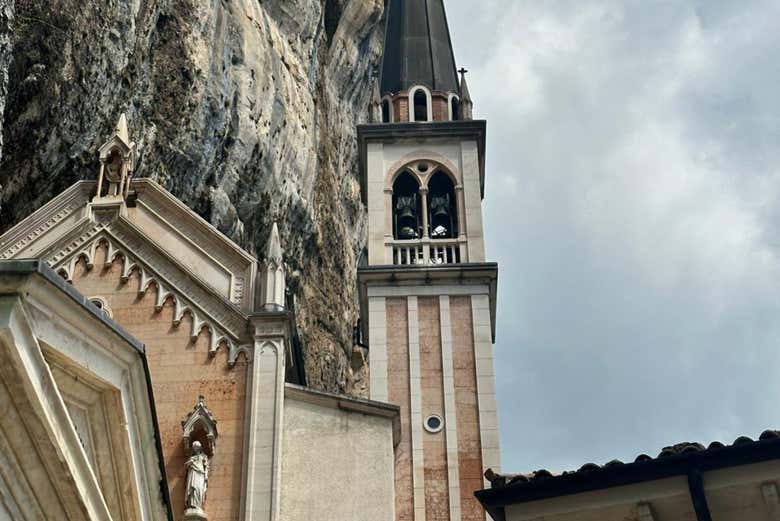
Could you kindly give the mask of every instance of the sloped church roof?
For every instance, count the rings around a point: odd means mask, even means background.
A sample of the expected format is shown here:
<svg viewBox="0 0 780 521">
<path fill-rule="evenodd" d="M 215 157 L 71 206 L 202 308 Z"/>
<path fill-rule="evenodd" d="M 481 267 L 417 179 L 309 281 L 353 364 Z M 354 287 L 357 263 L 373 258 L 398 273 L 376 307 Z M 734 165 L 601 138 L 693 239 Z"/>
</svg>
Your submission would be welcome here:
<svg viewBox="0 0 780 521">
<path fill-rule="evenodd" d="M 400 92 L 416 85 L 423 85 L 437 91 L 452 92 L 459 92 L 455 60 L 443 0 L 389 0 L 386 33 L 381 82 L 381 94 Z"/>
</svg>

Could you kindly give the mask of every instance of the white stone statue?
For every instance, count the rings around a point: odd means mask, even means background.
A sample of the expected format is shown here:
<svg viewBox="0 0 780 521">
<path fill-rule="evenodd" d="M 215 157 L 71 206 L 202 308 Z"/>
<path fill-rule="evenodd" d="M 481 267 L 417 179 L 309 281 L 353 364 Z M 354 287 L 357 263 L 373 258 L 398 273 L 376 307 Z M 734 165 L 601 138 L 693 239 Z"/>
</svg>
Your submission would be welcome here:
<svg viewBox="0 0 780 521">
<path fill-rule="evenodd" d="M 205 520 L 206 516 L 203 509 L 208 485 L 209 463 L 208 456 L 204 453 L 200 442 L 194 441 L 192 444 L 192 454 L 186 463 L 187 474 L 185 494 L 185 519 L 190 520 Z"/>
</svg>

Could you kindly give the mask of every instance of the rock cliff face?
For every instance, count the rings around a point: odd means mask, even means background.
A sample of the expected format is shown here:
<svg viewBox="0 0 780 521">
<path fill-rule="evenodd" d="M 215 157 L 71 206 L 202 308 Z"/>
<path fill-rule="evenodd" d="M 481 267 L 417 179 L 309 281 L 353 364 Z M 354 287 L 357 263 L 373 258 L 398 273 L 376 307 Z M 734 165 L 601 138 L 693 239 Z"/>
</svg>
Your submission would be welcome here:
<svg viewBox="0 0 780 521">
<path fill-rule="evenodd" d="M 307 373 L 310 385 L 364 396 L 366 391 L 364 356 L 352 348 L 352 329 L 357 320 L 355 269 L 365 236 L 357 175 L 355 124 L 367 120 L 375 73 L 381 56 L 383 0 L 104 0 L 87 7 L 79 0 L 0 0 L 0 81 L 7 69 L 8 94 L 0 90 L 0 109 L 5 101 L 0 189 L 0 233 L 77 180 L 96 178 L 97 147 L 112 130 L 119 113 L 125 111 L 140 152 L 136 175 L 155 179 L 235 241 L 259 256 L 275 219 L 279 222 L 290 286 L 295 294 L 299 325 L 305 345 Z"/>
</svg>

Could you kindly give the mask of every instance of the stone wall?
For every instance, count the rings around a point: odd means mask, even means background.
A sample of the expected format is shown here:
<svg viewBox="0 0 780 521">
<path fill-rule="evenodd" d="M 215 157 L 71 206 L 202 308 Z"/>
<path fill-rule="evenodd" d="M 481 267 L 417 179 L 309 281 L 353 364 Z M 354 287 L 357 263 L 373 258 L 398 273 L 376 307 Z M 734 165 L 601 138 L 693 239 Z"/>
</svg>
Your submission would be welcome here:
<svg viewBox="0 0 780 521">
<path fill-rule="evenodd" d="M 177 328 L 173 326 L 174 305 L 168 300 L 160 312 L 155 311 L 156 293 L 153 289 L 138 297 L 138 274 L 135 270 L 125 284 L 121 283 L 122 260 L 118 259 L 106 269 L 102 268 L 105 261 L 105 248 L 101 247 L 96 256 L 94 269 L 88 270 L 82 260 L 73 276 L 74 287 L 86 297 L 102 297 L 116 322 L 145 345 L 152 382 L 171 499 L 176 520 L 183 515 L 186 474 L 181 422 L 190 412 L 201 394 L 218 422 L 217 452 L 211 462 L 206 510 L 211 521 L 232 521 L 239 518 L 241 502 L 241 487 L 247 365 L 243 356 L 232 369 L 228 367 L 226 350 L 220 350 L 215 357 L 210 357 L 208 333 L 203 329 L 194 343 L 190 337 L 191 325 L 187 314 Z"/>
<path fill-rule="evenodd" d="M 273 220 L 278 220 L 286 257 L 289 286 L 297 298 L 298 321 L 306 347 L 306 367 L 310 384 L 324 389 L 367 395 L 364 358 L 352 355 L 352 329 L 358 319 L 354 287 L 356 260 L 364 245 L 365 221 L 358 192 L 355 125 L 368 119 L 374 72 L 381 56 L 383 0 L 106 0 L 87 10 L 81 0 L 16 0 L 14 25 L 8 39 L 11 0 L 0 0 L 0 112 L 4 112 L 2 160 L 0 171 L 0 234 L 77 180 L 97 178 L 97 149 L 124 110 L 139 151 L 136 175 L 153 178 L 252 254 L 261 254 Z M 8 70 L 8 97 L 3 96 L 2 81 Z"/>
<path fill-rule="evenodd" d="M 282 462 L 281 520 L 290 521 L 339 521 L 365 519 L 376 521 L 395 521 L 393 499 L 393 419 L 342 409 L 337 402 L 337 398 L 327 398 L 319 403 L 287 395 L 285 399 Z"/>
<path fill-rule="evenodd" d="M 462 521 L 479 521 L 485 518 L 484 510 L 472 494 L 483 487 L 482 450 L 472 308 L 472 296 L 421 297 L 394 297 L 385 299 L 386 317 L 388 400 L 401 408 L 401 442 L 396 449 L 395 467 L 396 517 L 397 521 L 410 521 L 424 514 L 426 519 L 449 520 L 459 514 Z M 429 432 L 422 424 L 430 414 L 439 416 L 446 422 L 440 432 Z M 447 341 L 451 353 L 452 377 L 445 378 L 443 348 Z M 445 388 L 448 384 L 453 386 L 455 410 L 447 412 Z M 449 307 L 442 307 L 442 299 L 449 299 Z M 454 419 L 454 426 L 446 423 L 448 419 Z M 417 334 L 418 342 L 409 341 Z M 445 343 L 446 330 L 451 331 Z M 451 466 L 457 466 L 456 474 Z"/>
<path fill-rule="evenodd" d="M 5 112 L 5 106 L 7 94 L 8 80 L 8 74 L 12 56 L 11 33 L 13 27 L 14 15 L 14 0 L 0 0 L 0 160 L 2 160 L 3 154 L 3 137 L 2 133 L 3 125 L 3 116 Z M 2 192 L 2 185 L 0 181 L 0 195 Z M 0 211 L 2 204 L 2 197 L 0 197 Z"/>
</svg>

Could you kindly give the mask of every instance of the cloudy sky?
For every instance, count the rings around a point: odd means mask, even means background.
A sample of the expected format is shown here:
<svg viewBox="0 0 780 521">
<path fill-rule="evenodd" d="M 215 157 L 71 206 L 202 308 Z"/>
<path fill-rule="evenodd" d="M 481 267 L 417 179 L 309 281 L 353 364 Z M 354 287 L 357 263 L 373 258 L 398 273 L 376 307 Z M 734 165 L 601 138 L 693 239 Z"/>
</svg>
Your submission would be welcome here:
<svg viewBox="0 0 780 521">
<path fill-rule="evenodd" d="M 780 57 L 780 1 L 762 0 L 446 0 L 459 65 L 466 66 L 478 116 L 488 119 L 488 173 L 485 206 L 489 257 L 500 262 L 500 304 L 496 360 L 504 471 L 569 470 L 589 461 L 629 460 L 643 451 L 655 455 L 665 445 L 681 441 L 731 441 L 743 433 L 755 438 L 766 427 L 780 428 Z"/>
</svg>

